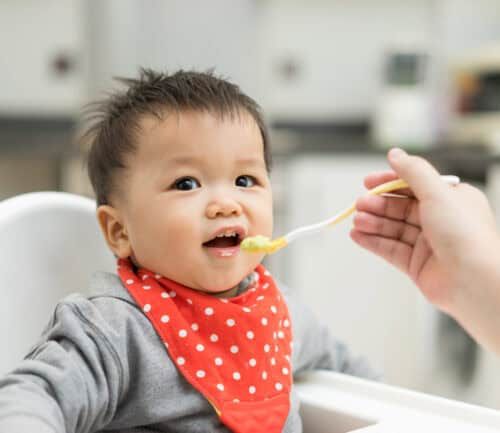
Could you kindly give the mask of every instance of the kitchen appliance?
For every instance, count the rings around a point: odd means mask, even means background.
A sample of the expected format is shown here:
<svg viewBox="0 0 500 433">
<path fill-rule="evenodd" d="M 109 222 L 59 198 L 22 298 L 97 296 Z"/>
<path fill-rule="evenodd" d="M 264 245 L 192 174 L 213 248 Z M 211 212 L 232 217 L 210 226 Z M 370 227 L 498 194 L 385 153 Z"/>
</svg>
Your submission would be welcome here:
<svg viewBox="0 0 500 433">
<path fill-rule="evenodd" d="M 449 138 L 450 142 L 457 145 L 478 146 L 486 147 L 496 152 L 500 152 L 500 43 L 484 47 L 477 51 L 462 58 L 452 67 L 454 104 L 450 125 Z"/>
<path fill-rule="evenodd" d="M 413 44 L 394 48 L 387 51 L 384 63 L 382 84 L 373 115 L 371 133 L 375 145 L 382 148 L 397 146 L 416 150 L 430 147 L 437 141 L 438 125 L 434 87 L 435 81 L 432 56 L 429 51 L 422 45 Z"/>
</svg>

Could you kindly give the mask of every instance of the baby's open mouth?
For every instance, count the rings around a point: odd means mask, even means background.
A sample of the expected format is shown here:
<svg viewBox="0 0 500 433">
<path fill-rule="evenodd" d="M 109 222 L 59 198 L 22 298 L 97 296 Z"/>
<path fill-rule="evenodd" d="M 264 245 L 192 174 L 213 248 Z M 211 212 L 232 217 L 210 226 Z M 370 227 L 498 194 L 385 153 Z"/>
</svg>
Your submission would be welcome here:
<svg viewBox="0 0 500 433">
<path fill-rule="evenodd" d="M 238 246 L 241 242 L 240 234 L 236 233 L 224 233 L 226 234 L 221 234 L 217 236 L 211 240 L 204 243 L 203 244 L 204 247 L 215 248 L 226 248 Z"/>
</svg>

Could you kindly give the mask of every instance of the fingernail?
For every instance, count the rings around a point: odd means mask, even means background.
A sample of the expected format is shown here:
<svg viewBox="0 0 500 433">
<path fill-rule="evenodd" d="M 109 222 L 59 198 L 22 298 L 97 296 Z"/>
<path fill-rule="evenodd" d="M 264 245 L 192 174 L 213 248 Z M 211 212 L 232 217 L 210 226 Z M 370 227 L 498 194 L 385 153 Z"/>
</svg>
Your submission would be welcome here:
<svg viewBox="0 0 500 433">
<path fill-rule="evenodd" d="M 394 148 L 389 151 L 389 155 L 388 156 L 392 159 L 398 159 L 404 156 L 407 156 L 407 153 L 403 150 L 399 148 Z"/>
</svg>

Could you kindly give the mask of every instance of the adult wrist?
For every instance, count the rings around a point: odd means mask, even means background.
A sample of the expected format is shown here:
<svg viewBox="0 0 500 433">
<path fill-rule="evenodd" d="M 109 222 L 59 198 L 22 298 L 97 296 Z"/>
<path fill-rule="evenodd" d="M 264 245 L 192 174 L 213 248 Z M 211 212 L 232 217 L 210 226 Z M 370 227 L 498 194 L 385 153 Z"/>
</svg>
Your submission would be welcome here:
<svg viewBox="0 0 500 433">
<path fill-rule="evenodd" d="M 496 238 L 491 240 L 486 248 L 478 249 L 471 249 L 467 261 L 462 263 L 457 272 L 456 286 L 452 290 L 449 303 L 444 310 L 453 317 L 482 345 L 500 354 L 500 239 Z"/>
</svg>

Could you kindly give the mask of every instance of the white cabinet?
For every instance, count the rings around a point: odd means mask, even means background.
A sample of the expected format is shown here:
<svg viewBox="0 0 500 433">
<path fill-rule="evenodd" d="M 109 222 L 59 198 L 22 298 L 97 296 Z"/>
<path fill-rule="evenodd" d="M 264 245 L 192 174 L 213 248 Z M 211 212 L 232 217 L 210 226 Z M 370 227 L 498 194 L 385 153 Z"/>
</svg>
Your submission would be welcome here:
<svg viewBox="0 0 500 433">
<path fill-rule="evenodd" d="M 85 21 L 83 0 L 23 0 L 0 2 L 0 26 L 2 37 L 0 37 L 0 115 L 9 116 L 65 116 L 74 114 L 81 104 L 85 90 L 85 56 L 84 27 Z"/>
<path fill-rule="evenodd" d="M 398 41 L 401 35 L 411 35 L 412 39 L 424 42 L 432 37 L 433 1 L 425 0 L 412 2 L 395 0 L 321 1 L 310 2 L 275 0 L 260 3 L 258 43 L 259 78 L 261 94 L 259 99 L 273 119 L 309 121 L 313 122 L 365 118 L 372 112 L 381 79 L 383 55 L 393 41 Z"/>
<path fill-rule="evenodd" d="M 139 66 L 151 68 L 161 71 L 173 72 L 179 69 L 194 69 L 202 71 L 213 68 L 217 73 L 229 78 L 251 95 L 255 97 L 255 54 L 256 12 L 257 6 L 255 0 L 213 0 L 209 1 L 187 0 L 146 1 L 140 0 L 100 0 L 92 2 L 90 8 L 92 32 L 92 93 L 97 95 L 106 90 L 113 84 L 111 78 L 117 76 L 137 76 Z"/>
<path fill-rule="evenodd" d="M 259 98 L 266 110 L 274 119 L 287 121 L 296 120 L 311 122 L 367 118 L 374 110 L 382 82 L 384 58 L 388 50 L 407 44 L 425 47 L 439 61 L 437 73 L 447 75 L 448 63 L 467 52 L 500 37 L 500 9 L 498 0 L 426 0 L 412 1 L 390 0 L 357 0 L 353 1 L 331 0 L 297 1 L 277 0 L 259 2 L 259 18 L 257 35 L 260 94 Z M 438 89 L 437 98 L 444 89 Z"/>
<path fill-rule="evenodd" d="M 351 241 L 349 233 L 352 224 L 350 219 L 341 224 L 309 238 L 300 239 L 272 259 L 279 261 L 277 271 L 286 283 L 301 290 L 306 301 L 329 327 L 334 335 L 347 342 L 355 353 L 366 355 L 374 365 L 384 370 L 385 379 L 389 382 L 409 386 L 416 386 L 412 379 L 416 377 L 418 325 L 417 316 L 419 312 L 418 293 L 407 278 L 378 258 L 363 250 Z M 369 172 L 387 168 L 382 156 L 367 157 L 334 155 L 294 157 L 286 167 L 286 229 L 321 221 L 346 208 L 364 191 L 363 178 Z"/>
<path fill-rule="evenodd" d="M 480 351 L 472 384 L 458 382 L 453 357 L 445 350 L 451 346 L 440 337 L 439 324 L 442 317 L 423 297 L 410 279 L 381 259 L 358 247 L 348 236 L 353 222 L 349 219 L 317 235 L 297 240 L 293 244 L 269 258 L 269 265 L 278 278 L 301 291 L 303 298 L 336 337 L 346 342 L 354 354 L 366 356 L 372 365 L 382 370 L 384 382 L 498 408 L 500 383 L 494 386 L 495 370 L 500 370 L 500 361 Z M 359 153 L 308 154 L 294 157 L 285 164 L 275 166 L 279 172 L 274 182 L 279 183 L 276 237 L 296 227 L 324 220 L 347 207 L 364 192 L 363 179 L 367 173 L 388 169 L 384 155 L 366 155 Z"/>
</svg>

